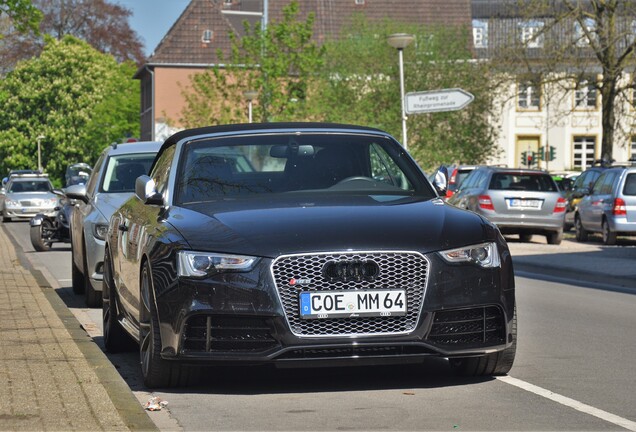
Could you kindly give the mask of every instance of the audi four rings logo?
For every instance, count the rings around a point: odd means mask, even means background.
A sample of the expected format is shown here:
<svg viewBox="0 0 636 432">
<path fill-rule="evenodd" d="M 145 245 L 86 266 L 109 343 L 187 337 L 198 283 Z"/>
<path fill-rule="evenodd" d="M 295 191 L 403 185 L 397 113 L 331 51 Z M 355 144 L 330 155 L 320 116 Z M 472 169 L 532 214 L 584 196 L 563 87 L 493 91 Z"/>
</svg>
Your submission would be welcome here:
<svg viewBox="0 0 636 432">
<path fill-rule="evenodd" d="M 370 260 L 360 261 L 362 260 L 355 260 L 351 261 L 329 261 L 323 266 L 322 273 L 325 278 L 330 282 L 334 282 L 339 281 L 343 282 L 356 281 L 354 282 L 366 281 L 370 282 L 375 280 L 379 274 L 380 270 L 378 264 Z"/>
</svg>

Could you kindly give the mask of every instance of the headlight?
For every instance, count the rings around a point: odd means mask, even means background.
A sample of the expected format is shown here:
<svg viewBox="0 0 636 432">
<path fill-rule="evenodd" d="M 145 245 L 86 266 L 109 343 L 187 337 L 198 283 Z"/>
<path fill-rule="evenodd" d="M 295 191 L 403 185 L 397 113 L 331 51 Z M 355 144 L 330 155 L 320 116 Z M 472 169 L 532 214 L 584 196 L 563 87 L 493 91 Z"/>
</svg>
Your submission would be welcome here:
<svg viewBox="0 0 636 432">
<path fill-rule="evenodd" d="M 105 240 L 108 230 L 108 224 L 98 223 L 94 225 L 93 226 L 93 233 L 94 237 L 100 240 Z"/>
<path fill-rule="evenodd" d="M 19 207 L 20 205 L 21 204 L 17 201 L 7 199 L 5 202 L 5 205 L 8 207 Z"/>
<path fill-rule="evenodd" d="M 44 207 L 56 207 L 58 204 L 59 200 L 57 198 L 53 198 L 51 199 L 47 199 L 43 200 L 42 205 Z"/>
<path fill-rule="evenodd" d="M 219 272 L 228 271 L 233 271 L 238 272 L 251 270 L 256 262 L 258 258 L 249 256 L 231 255 L 203 252 L 185 251 L 178 251 L 178 275 L 182 277 L 205 277 Z"/>
<path fill-rule="evenodd" d="M 495 243 L 491 242 L 481 244 L 468 246 L 461 248 L 444 251 L 440 252 L 440 254 L 447 262 L 454 263 L 460 263 L 464 262 L 477 264 L 482 267 L 487 268 L 495 268 L 500 266 L 500 257 Z"/>
</svg>

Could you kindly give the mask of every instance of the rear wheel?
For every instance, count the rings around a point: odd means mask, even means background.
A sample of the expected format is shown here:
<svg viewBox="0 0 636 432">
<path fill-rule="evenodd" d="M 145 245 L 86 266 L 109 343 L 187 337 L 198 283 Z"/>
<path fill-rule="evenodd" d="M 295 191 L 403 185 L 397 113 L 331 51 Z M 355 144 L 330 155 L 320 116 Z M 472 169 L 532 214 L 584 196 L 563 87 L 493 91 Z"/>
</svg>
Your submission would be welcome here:
<svg viewBox="0 0 636 432">
<path fill-rule="evenodd" d="M 30 238 L 33 248 L 37 251 L 50 251 L 52 244 L 51 239 L 55 234 L 55 229 L 51 221 L 47 219 L 43 219 L 39 225 L 35 225 L 30 227 Z"/>
<path fill-rule="evenodd" d="M 617 234 L 614 232 L 612 232 L 608 222 L 605 218 L 602 224 L 602 239 L 604 244 L 609 245 L 614 245 L 616 244 Z"/>
<path fill-rule="evenodd" d="M 144 262 L 141 278 L 141 292 L 142 314 L 140 320 L 140 359 L 144 384 L 149 388 L 179 386 L 185 385 L 194 377 L 189 376 L 195 369 L 184 366 L 179 363 L 165 360 L 161 358 L 161 337 L 159 329 L 159 320 L 154 301 L 152 283 L 149 265 Z"/>
<path fill-rule="evenodd" d="M 476 357 L 456 358 L 449 359 L 450 367 L 458 374 L 464 376 L 482 376 L 505 375 L 509 372 L 513 365 L 516 353 L 517 337 L 517 322 L 516 307 L 515 305 L 511 329 L 512 342 L 511 346 L 499 352 L 484 355 Z"/>
<path fill-rule="evenodd" d="M 560 230 L 559 231 L 551 233 L 547 235 L 546 234 L 547 243 L 553 245 L 557 245 L 561 244 L 563 237 L 563 232 L 564 231 Z"/>
<path fill-rule="evenodd" d="M 576 240 L 580 242 L 586 242 L 588 239 L 588 233 L 583 226 L 579 216 L 577 214 L 575 217 L 575 222 Z"/>
<path fill-rule="evenodd" d="M 113 353 L 132 350 L 137 346 L 132 339 L 125 331 L 117 319 L 117 296 L 112 275 L 112 267 L 108 249 L 106 250 L 104 260 L 104 273 L 103 296 L 102 308 L 104 344 L 107 351 Z"/>
</svg>

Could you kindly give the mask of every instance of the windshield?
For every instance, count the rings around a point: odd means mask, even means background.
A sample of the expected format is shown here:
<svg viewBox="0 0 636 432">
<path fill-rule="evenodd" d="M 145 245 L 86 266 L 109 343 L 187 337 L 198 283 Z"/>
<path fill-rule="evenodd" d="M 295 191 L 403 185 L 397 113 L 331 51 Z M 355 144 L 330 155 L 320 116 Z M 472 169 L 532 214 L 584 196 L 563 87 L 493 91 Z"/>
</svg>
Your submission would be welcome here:
<svg viewBox="0 0 636 432">
<path fill-rule="evenodd" d="M 556 184 L 549 175 L 539 174 L 500 173 L 494 173 L 491 179 L 489 189 L 498 190 L 538 191 L 549 192 L 557 192 L 558 190 Z"/>
<path fill-rule="evenodd" d="M 9 192 L 17 193 L 26 192 L 48 192 L 52 191 L 52 186 L 48 180 L 33 180 L 31 181 L 25 181 L 13 182 L 9 188 Z"/>
<path fill-rule="evenodd" d="M 367 135 L 314 133 L 316 134 L 289 134 L 228 137 L 192 142 L 185 145 L 181 156 L 175 194 L 175 203 L 185 203 L 277 193 L 307 192 L 316 193 L 351 193 L 412 195 L 421 192 L 431 198 L 435 195 L 413 163 L 401 150 L 398 144 L 387 138 Z"/>
<path fill-rule="evenodd" d="M 142 175 L 147 174 L 156 154 L 154 153 L 141 153 L 139 154 L 129 154 L 113 156 L 110 157 L 107 164 L 100 191 L 105 192 L 134 192 L 136 179 Z"/>
</svg>

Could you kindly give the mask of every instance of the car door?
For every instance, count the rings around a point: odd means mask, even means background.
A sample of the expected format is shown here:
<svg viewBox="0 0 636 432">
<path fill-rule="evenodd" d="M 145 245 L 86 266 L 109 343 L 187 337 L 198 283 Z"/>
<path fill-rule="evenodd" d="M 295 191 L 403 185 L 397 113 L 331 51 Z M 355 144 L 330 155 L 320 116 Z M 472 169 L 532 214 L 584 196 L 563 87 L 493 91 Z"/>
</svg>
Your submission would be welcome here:
<svg viewBox="0 0 636 432">
<path fill-rule="evenodd" d="M 590 230 L 597 231 L 601 229 L 603 214 L 607 207 L 613 204 L 612 194 L 611 194 L 613 182 L 616 176 L 616 172 L 612 171 L 604 171 L 598 178 L 594 184 L 589 195 L 585 196 L 579 204 L 579 213 L 584 227 Z"/>
</svg>

